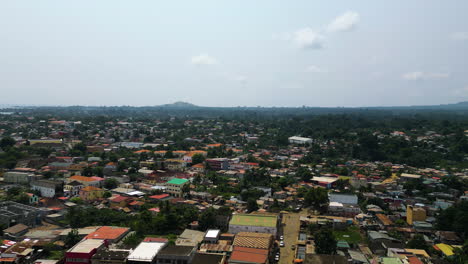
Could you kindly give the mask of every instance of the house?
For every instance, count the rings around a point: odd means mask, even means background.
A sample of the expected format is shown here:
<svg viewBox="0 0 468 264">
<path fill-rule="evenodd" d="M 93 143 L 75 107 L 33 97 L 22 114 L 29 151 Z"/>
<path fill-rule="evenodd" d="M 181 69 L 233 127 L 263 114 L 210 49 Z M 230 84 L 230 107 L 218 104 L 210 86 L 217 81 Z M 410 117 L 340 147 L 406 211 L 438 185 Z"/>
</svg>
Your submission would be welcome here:
<svg viewBox="0 0 468 264">
<path fill-rule="evenodd" d="M 176 197 L 182 197 L 183 193 L 183 189 L 185 185 L 189 184 L 189 182 L 187 179 L 183 179 L 175 178 L 171 180 L 167 182 L 166 182 L 165 186 L 166 188 L 166 192 L 171 194 Z"/>
<path fill-rule="evenodd" d="M 73 181 L 76 181 L 84 185 L 85 186 L 89 186 L 100 187 L 101 183 L 102 182 L 98 179 L 91 177 L 82 176 L 78 175 L 74 175 L 76 176 L 72 176 L 67 179 L 67 184 Z"/>
<path fill-rule="evenodd" d="M 216 229 L 208 229 L 203 240 L 204 243 L 209 243 L 214 244 L 218 242 L 221 231 Z"/>
<path fill-rule="evenodd" d="M 153 195 L 148 197 L 152 202 L 156 202 L 170 200 L 172 197 L 168 194 L 161 194 L 157 195 Z"/>
<path fill-rule="evenodd" d="M 11 239 L 17 239 L 27 233 L 29 229 L 29 227 L 23 224 L 17 224 L 15 225 L 10 227 L 3 230 L 4 236 L 5 236 Z"/>
<path fill-rule="evenodd" d="M 169 245 L 164 248 L 160 250 L 157 256 L 156 260 L 156 264 L 180 264 L 182 263 L 191 264 L 196 251 L 196 247 L 188 246 Z"/>
<path fill-rule="evenodd" d="M 37 180 L 39 181 L 34 181 L 30 183 L 31 189 L 34 190 L 39 191 L 42 197 L 46 197 L 51 198 L 57 196 L 61 196 L 63 193 L 63 182 L 59 181 L 45 180 Z"/>
<path fill-rule="evenodd" d="M 132 201 L 132 198 L 120 195 L 110 198 L 109 199 L 110 203 L 110 207 L 113 208 L 121 207 L 125 207 L 129 204 L 128 203 Z"/>
<path fill-rule="evenodd" d="M 104 194 L 104 190 L 100 188 L 92 186 L 86 186 L 79 191 L 79 194 L 80 198 L 86 201 L 96 200 L 97 199 L 102 198 Z"/>
<path fill-rule="evenodd" d="M 278 216 L 276 215 L 265 214 L 265 215 L 261 214 L 255 215 L 257 214 L 234 214 L 229 223 L 229 233 L 236 234 L 240 232 L 248 232 L 267 233 L 276 236 L 278 229 L 277 230 L 278 224 Z"/>
<path fill-rule="evenodd" d="M 239 232 L 235 237 L 232 245 L 235 247 L 237 246 L 240 247 L 253 248 L 269 250 L 273 245 L 273 236 L 274 235 L 265 233 L 243 232 Z"/>
<path fill-rule="evenodd" d="M 80 182 L 74 180 L 74 181 L 69 182 L 64 186 L 65 194 L 68 197 L 73 197 L 79 195 L 79 191 L 86 186 Z"/>
<path fill-rule="evenodd" d="M 26 193 L 29 197 L 29 204 L 37 204 L 39 200 L 39 197 L 36 195 L 32 193 Z"/>
<path fill-rule="evenodd" d="M 183 246 L 197 246 L 203 241 L 205 234 L 205 232 L 198 231 L 189 229 L 185 229 L 182 234 L 178 237 L 175 243 L 176 245 Z"/>
<path fill-rule="evenodd" d="M 268 260 L 269 250 L 265 249 L 252 248 L 235 246 L 234 247 L 231 257 L 228 261 L 229 264 L 267 264 Z"/>
</svg>

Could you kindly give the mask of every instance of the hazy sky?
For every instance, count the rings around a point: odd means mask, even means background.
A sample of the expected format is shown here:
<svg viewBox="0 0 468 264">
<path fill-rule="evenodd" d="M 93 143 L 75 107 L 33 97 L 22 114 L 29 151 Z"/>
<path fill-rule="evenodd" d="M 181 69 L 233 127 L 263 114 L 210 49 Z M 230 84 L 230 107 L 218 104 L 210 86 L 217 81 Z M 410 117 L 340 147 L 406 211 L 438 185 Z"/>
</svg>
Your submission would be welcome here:
<svg viewBox="0 0 468 264">
<path fill-rule="evenodd" d="M 80 0 L 76 1 L 22 0 L 0 1 L 0 104 L 71 105 L 156 105 L 180 101 L 209 106 L 361 106 L 440 104 L 468 100 L 468 0 L 438 1 L 426 0 L 360 1 L 265 0 L 157 1 Z"/>
</svg>

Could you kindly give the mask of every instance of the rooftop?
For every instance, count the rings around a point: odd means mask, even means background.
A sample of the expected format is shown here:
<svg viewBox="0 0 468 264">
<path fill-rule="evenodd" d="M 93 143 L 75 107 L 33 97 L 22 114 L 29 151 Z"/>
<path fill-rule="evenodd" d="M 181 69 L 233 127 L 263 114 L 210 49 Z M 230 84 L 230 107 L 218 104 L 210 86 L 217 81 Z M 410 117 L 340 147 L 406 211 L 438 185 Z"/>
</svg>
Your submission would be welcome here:
<svg viewBox="0 0 468 264">
<path fill-rule="evenodd" d="M 128 257 L 127 259 L 129 260 L 140 261 L 146 261 L 144 260 L 152 261 L 159 252 L 163 249 L 166 244 L 166 242 L 141 242 L 135 249 Z"/>
<path fill-rule="evenodd" d="M 232 216 L 232 218 L 229 224 L 232 225 L 240 225 L 251 226 L 272 227 L 276 227 L 277 221 L 277 217 L 272 215 L 261 215 L 241 214 L 237 214 Z"/>
<path fill-rule="evenodd" d="M 179 185 L 184 184 L 189 181 L 187 179 L 183 179 L 175 178 L 167 182 L 169 184 L 174 184 Z"/>
<path fill-rule="evenodd" d="M 92 233 L 86 236 L 86 239 L 112 239 L 110 240 L 116 239 L 122 236 L 128 232 L 129 232 L 129 228 L 122 227 L 104 226 Z"/>
<path fill-rule="evenodd" d="M 104 244 L 104 240 L 100 239 L 86 239 L 88 240 L 83 240 L 66 252 L 71 253 L 88 253 L 95 249 L 99 248 Z"/>
</svg>

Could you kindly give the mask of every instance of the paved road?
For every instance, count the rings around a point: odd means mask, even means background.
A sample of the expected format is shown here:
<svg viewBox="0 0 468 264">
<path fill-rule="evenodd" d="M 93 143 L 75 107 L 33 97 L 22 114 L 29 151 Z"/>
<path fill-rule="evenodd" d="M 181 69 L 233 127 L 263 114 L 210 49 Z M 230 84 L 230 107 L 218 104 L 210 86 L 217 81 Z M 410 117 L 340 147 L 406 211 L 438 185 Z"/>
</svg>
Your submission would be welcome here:
<svg viewBox="0 0 468 264">
<path fill-rule="evenodd" d="M 295 245 L 297 241 L 299 235 L 300 225 L 299 219 L 300 215 L 299 213 L 292 213 L 288 214 L 285 214 L 283 218 L 283 232 L 285 247 L 280 248 L 280 255 L 281 253 L 279 264 L 292 264 L 295 257 L 295 251 L 291 250 L 291 245 Z"/>
</svg>

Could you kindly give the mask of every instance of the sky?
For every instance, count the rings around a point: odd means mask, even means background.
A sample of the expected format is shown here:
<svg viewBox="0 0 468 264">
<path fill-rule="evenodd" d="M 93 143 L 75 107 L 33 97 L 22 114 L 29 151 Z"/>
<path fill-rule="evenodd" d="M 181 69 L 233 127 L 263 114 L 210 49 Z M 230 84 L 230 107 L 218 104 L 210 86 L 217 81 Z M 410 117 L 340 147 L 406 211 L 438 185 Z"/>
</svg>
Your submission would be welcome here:
<svg viewBox="0 0 468 264">
<path fill-rule="evenodd" d="M 365 0 L 358 1 L 264 0 L 228 0 L 170 1 L 140 0 L 136 1 L 104 0 L 65 1 L 61 0 L 13 0 L 0 2 L 0 104 L 41 105 L 121 105 L 150 106 L 182 101 L 205 106 L 310 106 L 333 107 L 424 105 L 454 103 L 468 100 L 468 1 L 404 0 L 385 1 Z"/>
</svg>

